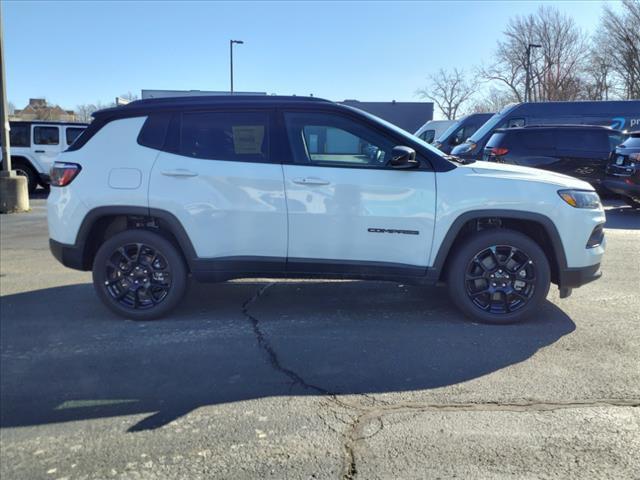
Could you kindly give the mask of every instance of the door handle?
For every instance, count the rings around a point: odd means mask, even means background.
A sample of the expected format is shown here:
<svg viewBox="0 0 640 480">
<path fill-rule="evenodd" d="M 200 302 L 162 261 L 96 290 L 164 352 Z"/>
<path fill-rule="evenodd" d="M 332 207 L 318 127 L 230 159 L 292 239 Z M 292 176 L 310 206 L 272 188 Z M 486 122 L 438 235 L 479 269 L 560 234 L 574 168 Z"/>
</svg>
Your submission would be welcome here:
<svg viewBox="0 0 640 480">
<path fill-rule="evenodd" d="M 43 150 L 36 150 L 33 152 L 38 153 L 45 153 L 45 151 Z"/>
<path fill-rule="evenodd" d="M 165 170 L 161 172 L 161 174 L 166 176 L 181 177 L 193 177 L 198 176 L 198 173 L 185 169 L 177 169 L 173 170 Z"/>
<path fill-rule="evenodd" d="M 299 178 L 293 179 L 293 182 L 297 184 L 304 185 L 329 185 L 330 183 L 329 181 L 322 179 L 314 177 L 308 177 L 306 178 Z"/>
</svg>

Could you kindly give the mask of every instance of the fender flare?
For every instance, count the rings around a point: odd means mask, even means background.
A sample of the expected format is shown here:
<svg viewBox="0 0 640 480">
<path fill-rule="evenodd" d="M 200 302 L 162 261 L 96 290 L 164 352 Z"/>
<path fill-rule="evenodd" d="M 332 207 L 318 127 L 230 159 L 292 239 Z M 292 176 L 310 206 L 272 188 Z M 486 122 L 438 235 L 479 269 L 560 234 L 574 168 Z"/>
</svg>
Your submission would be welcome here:
<svg viewBox="0 0 640 480">
<path fill-rule="evenodd" d="M 495 209 L 471 210 L 460 214 L 452 223 L 447 233 L 438 248 L 430 273 L 436 280 L 439 279 L 452 247 L 461 230 L 466 223 L 475 219 L 496 217 L 520 220 L 532 221 L 541 225 L 550 240 L 557 263 L 558 272 L 560 277 L 567 268 L 567 263 L 563 243 L 554 222 L 548 217 L 542 214 L 517 210 Z M 562 277 L 558 282 L 562 283 Z"/>
</svg>

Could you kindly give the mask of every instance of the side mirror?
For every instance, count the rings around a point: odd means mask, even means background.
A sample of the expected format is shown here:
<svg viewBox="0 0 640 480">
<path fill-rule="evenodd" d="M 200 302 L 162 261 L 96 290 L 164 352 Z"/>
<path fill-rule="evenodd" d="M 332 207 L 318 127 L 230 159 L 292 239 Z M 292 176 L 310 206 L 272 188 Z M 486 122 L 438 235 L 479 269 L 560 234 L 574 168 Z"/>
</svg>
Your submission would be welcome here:
<svg viewBox="0 0 640 480">
<path fill-rule="evenodd" d="M 402 169 L 408 169 L 417 167 L 419 163 L 416 159 L 416 154 L 415 150 L 409 147 L 403 146 L 397 146 L 392 149 L 391 156 L 390 164 L 393 168 Z"/>
</svg>

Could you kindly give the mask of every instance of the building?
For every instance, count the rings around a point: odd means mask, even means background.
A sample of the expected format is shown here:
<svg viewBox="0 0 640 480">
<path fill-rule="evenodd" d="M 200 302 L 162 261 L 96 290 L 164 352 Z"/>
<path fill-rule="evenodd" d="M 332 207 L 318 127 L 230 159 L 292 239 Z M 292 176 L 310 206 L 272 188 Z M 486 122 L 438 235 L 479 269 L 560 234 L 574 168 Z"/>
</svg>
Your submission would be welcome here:
<svg viewBox="0 0 640 480">
<path fill-rule="evenodd" d="M 381 118 L 411 133 L 415 132 L 425 123 L 433 119 L 433 103 L 429 102 L 396 102 L 395 100 L 390 102 L 363 102 L 356 100 L 349 99 L 338 103 L 354 107 L 372 114 Z"/>
<path fill-rule="evenodd" d="M 45 99 L 31 98 L 28 105 L 22 109 L 15 109 L 11 119 L 16 120 L 44 120 L 55 121 L 72 122 L 76 121 L 76 116 L 74 110 L 65 110 L 57 105 L 49 105 Z"/>
</svg>

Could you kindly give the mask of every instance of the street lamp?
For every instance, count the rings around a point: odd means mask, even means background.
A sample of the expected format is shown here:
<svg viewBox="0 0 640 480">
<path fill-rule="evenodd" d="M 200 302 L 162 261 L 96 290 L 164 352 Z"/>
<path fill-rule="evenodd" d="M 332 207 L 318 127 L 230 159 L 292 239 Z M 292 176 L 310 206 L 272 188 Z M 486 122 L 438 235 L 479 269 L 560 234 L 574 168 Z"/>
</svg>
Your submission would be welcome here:
<svg viewBox="0 0 640 480">
<path fill-rule="evenodd" d="M 531 64 L 531 48 L 541 48 L 543 45 L 529 43 L 526 49 L 526 54 L 527 58 L 526 65 L 525 91 L 525 102 L 530 101 L 531 94 L 530 90 Z"/>
<path fill-rule="evenodd" d="M 234 90 L 233 81 L 233 45 L 236 44 L 241 44 L 245 43 L 241 40 L 230 40 L 230 91 L 232 94 Z"/>
</svg>

